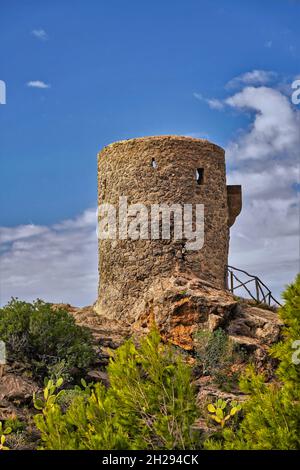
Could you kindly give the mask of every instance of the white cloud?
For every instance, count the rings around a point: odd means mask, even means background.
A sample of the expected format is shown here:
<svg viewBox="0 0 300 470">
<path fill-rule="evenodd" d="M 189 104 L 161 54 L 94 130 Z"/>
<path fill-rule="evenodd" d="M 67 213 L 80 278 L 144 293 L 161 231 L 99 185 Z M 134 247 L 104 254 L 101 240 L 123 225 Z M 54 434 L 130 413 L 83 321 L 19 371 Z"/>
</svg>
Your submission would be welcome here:
<svg viewBox="0 0 300 470">
<path fill-rule="evenodd" d="M 211 109 L 215 109 L 220 110 L 224 108 L 224 104 L 223 104 L 222 100 L 221 100 L 214 98 L 204 98 L 202 94 L 194 92 L 193 95 L 195 98 L 201 101 L 203 101 L 207 103 Z"/>
<path fill-rule="evenodd" d="M 43 29 L 35 29 L 31 31 L 31 34 L 37 38 L 37 39 L 42 40 L 44 41 L 48 39 L 48 36 L 45 30 Z"/>
<path fill-rule="evenodd" d="M 244 193 L 242 211 L 231 231 L 229 264 L 243 269 L 252 274 L 259 276 L 264 283 L 270 288 L 274 295 L 278 300 L 286 284 L 292 282 L 299 271 L 300 273 L 299 258 L 299 203 L 295 196 L 285 200 L 279 199 L 268 200 L 251 198 L 247 193 L 246 179 L 245 177 L 243 189 Z"/>
<path fill-rule="evenodd" d="M 35 88 L 44 89 L 50 88 L 51 85 L 39 80 L 34 80 L 36 81 L 30 81 L 25 84 L 29 87 Z"/>
<path fill-rule="evenodd" d="M 277 73 L 260 70 L 253 70 L 231 80 L 226 86 L 227 91 L 238 86 L 242 89 L 224 100 L 207 99 L 198 93 L 193 95 L 198 99 L 204 101 L 213 109 L 222 110 L 228 106 L 240 113 L 246 113 L 251 120 L 250 127 L 239 130 L 226 147 L 227 173 L 228 184 L 241 184 L 243 193 L 243 209 L 231 231 L 230 256 L 230 264 L 260 276 L 278 298 L 286 284 L 292 282 L 296 274 L 300 271 L 299 260 L 299 239 L 300 235 L 299 218 L 299 195 L 294 187 L 300 183 L 299 151 L 300 147 L 300 110 L 291 104 L 291 83 L 283 89 L 282 83 L 276 83 Z M 274 82 L 273 87 L 264 85 L 269 82 Z"/>
<path fill-rule="evenodd" d="M 0 304 L 5 304 L 12 295 L 30 301 L 38 297 L 48 301 L 57 302 L 68 302 L 74 305 L 84 305 L 93 303 L 96 299 L 97 293 L 97 254 L 96 211 L 91 209 L 85 211 L 82 215 L 72 220 L 68 220 L 48 227 L 32 225 L 25 225 L 12 228 L 0 227 Z"/>
<path fill-rule="evenodd" d="M 254 120 L 249 130 L 242 134 L 238 139 L 231 143 L 228 150 L 229 156 L 232 160 L 271 158 L 275 159 L 279 157 L 287 159 L 291 158 L 295 159 L 299 155 L 300 141 L 300 115 L 298 110 L 294 109 L 289 99 L 279 91 L 268 87 L 246 87 L 240 92 L 226 99 L 226 103 L 232 107 L 241 110 L 249 110 L 255 112 Z"/>
<path fill-rule="evenodd" d="M 9 227 L 0 227 L 0 244 L 8 243 L 13 241 L 27 238 L 45 233 L 48 230 L 47 227 L 33 225 L 32 223 L 28 225 L 21 225 L 13 228 Z"/>
<path fill-rule="evenodd" d="M 210 99 L 207 99 L 207 102 L 210 108 L 213 109 L 220 110 L 224 108 L 224 105 L 222 101 L 218 99 L 214 98 Z"/>
<path fill-rule="evenodd" d="M 203 95 L 197 92 L 194 92 L 193 95 L 195 98 L 201 101 L 205 99 L 204 98 Z"/>
<path fill-rule="evenodd" d="M 276 79 L 277 73 L 272 71 L 258 70 L 252 70 L 254 71 L 247 72 L 234 78 L 227 83 L 226 88 L 233 88 L 237 86 L 246 85 L 262 85 L 271 82 Z"/>
<path fill-rule="evenodd" d="M 252 122 L 248 129 L 242 130 L 228 145 L 226 155 L 232 169 L 228 173 L 228 184 L 242 184 L 243 192 L 243 209 L 231 231 L 230 264 L 260 276 L 278 298 L 286 283 L 292 282 L 299 269 L 299 198 L 294 186 L 299 182 L 300 115 L 287 97 L 278 90 L 268 87 L 246 87 L 241 91 L 226 99 L 225 103 L 241 112 L 252 111 Z"/>
</svg>

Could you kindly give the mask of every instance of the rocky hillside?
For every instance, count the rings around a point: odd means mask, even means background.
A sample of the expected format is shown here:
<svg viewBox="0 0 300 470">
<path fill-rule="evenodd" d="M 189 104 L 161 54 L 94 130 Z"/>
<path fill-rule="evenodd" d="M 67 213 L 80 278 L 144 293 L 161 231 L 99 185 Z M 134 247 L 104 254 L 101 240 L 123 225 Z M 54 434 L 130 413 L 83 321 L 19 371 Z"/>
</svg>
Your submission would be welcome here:
<svg viewBox="0 0 300 470">
<path fill-rule="evenodd" d="M 164 340 L 169 341 L 184 352 L 187 361 L 194 366 L 194 382 L 197 388 L 199 406 L 211 398 L 220 397 L 227 399 L 243 399 L 237 386 L 237 376 L 249 361 L 254 362 L 258 369 L 265 371 L 270 380 L 272 381 L 274 365 L 267 354 L 268 348 L 279 339 L 281 327 L 276 310 L 254 305 L 247 301 L 234 297 L 230 292 L 215 288 L 210 284 L 196 278 L 180 277 L 174 277 L 156 283 L 147 294 L 133 310 L 133 320 L 131 324 L 107 320 L 96 313 L 93 306 L 78 308 L 65 304 L 53 305 L 53 309 L 64 307 L 75 319 L 77 324 L 88 327 L 92 333 L 97 358 L 85 375 L 85 379 L 92 381 L 100 381 L 109 386 L 105 369 L 111 353 L 129 337 L 135 335 L 137 339 L 148 332 L 153 322 L 157 325 Z M 0 379 L 0 421 L 15 416 L 30 423 L 30 417 L 34 412 L 32 400 L 33 393 L 42 390 L 31 376 L 30 371 L 21 363 L 9 363 Z M 197 336 L 200 331 L 212 336 L 215 332 L 224 331 L 222 339 L 227 351 L 229 345 L 240 352 L 234 353 L 224 366 L 221 378 L 219 369 L 217 381 L 211 366 L 205 371 L 199 365 Z M 34 445 L 36 437 L 33 432 L 26 441 L 13 444 L 15 448 L 29 448 Z M 208 338 L 212 345 L 213 336 Z"/>
</svg>

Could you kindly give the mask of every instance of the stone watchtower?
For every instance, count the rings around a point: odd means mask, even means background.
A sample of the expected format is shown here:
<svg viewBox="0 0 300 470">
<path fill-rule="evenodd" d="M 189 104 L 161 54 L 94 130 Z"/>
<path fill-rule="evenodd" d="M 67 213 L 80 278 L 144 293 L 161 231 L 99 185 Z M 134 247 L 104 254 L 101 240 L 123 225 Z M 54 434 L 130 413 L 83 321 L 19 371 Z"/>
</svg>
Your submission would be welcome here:
<svg viewBox="0 0 300 470">
<path fill-rule="evenodd" d="M 200 250 L 185 250 L 185 240 L 171 240 L 151 239 L 149 230 L 149 239 L 119 239 L 118 234 L 115 239 L 99 240 L 99 292 L 96 310 L 108 318 L 123 319 L 129 322 L 134 321 L 134 306 L 158 280 L 182 274 L 202 279 L 219 288 L 226 288 L 226 270 L 229 242 L 229 229 L 241 209 L 241 186 L 226 186 L 225 153 L 222 148 L 206 140 L 177 136 L 155 136 L 126 140 L 107 145 L 98 155 L 98 204 L 108 203 L 118 207 L 120 196 L 126 196 L 129 204 L 142 203 L 149 207 L 154 204 L 204 204 L 204 244 Z"/>
</svg>

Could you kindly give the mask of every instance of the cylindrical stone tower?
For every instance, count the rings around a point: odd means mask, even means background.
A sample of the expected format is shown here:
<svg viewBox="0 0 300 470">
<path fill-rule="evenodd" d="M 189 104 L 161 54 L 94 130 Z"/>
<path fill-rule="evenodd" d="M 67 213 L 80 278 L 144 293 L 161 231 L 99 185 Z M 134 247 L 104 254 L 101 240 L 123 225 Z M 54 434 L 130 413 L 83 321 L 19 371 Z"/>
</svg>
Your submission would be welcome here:
<svg viewBox="0 0 300 470">
<path fill-rule="evenodd" d="M 130 312 L 134 304 L 150 287 L 157 279 L 183 273 L 201 278 L 220 288 L 225 288 L 229 238 L 229 229 L 241 209 L 241 186 L 226 186 L 225 154 L 222 148 L 206 140 L 177 136 L 155 136 L 126 140 L 107 145 L 98 155 L 98 205 L 105 203 L 111 204 L 118 209 L 121 197 L 127 197 L 127 205 L 142 203 L 150 210 L 152 204 L 182 205 L 189 204 L 204 204 L 204 244 L 200 250 L 185 250 L 186 239 L 174 240 L 151 239 L 151 224 L 149 219 L 149 239 L 119 239 L 117 226 L 116 239 L 99 240 L 99 292 L 96 310 L 107 317 L 132 321 Z"/>
</svg>

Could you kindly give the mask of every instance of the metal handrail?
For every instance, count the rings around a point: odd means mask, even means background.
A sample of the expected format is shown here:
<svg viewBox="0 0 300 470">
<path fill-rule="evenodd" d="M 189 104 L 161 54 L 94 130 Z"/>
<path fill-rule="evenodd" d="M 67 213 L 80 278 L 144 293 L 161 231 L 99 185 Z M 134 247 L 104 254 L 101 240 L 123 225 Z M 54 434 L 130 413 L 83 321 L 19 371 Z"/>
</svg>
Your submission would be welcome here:
<svg viewBox="0 0 300 470">
<path fill-rule="evenodd" d="M 280 302 L 277 301 L 273 296 L 271 291 L 257 276 L 250 274 L 244 270 L 227 265 L 227 273 L 229 281 L 228 284 L 228 288 L 233 294 L 236 289 L 243 287 L 246 290 L 250 297 L 258 303 L 264 303 L 271 306 L 271 301 L 275 302 L 277 305 L 281 306 Z M 239 272 L 251 278 L 246 281 L 242 281 L 235 272 Z M 255 284 L 255 296 L 252 292 L 246 285 L 252 282 Z M 240 284 L 234 285 L 236 280 Z"/>
</svg>

